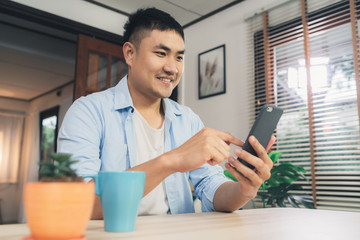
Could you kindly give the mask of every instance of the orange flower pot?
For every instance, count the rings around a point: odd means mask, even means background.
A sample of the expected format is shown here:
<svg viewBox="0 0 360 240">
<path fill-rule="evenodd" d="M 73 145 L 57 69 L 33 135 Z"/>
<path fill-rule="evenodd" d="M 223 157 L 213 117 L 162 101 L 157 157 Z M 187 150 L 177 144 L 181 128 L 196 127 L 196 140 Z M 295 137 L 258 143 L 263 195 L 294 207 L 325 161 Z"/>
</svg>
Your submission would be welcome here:
<svg viewBox="0 0 360 240">
<path fill-rule="evenodd" d="M 33 239 L 40 240 L 51 240 L 74 239 L 82 237 L 90 219 L 93 207 L 95 195 L 94 184 L 93 182 L 88 183 L 80 182 L 40 182 L 36 183 L 27 183 L 25 187 L 24 200 L 27 223 L 30 229 Z"/>
</svg>

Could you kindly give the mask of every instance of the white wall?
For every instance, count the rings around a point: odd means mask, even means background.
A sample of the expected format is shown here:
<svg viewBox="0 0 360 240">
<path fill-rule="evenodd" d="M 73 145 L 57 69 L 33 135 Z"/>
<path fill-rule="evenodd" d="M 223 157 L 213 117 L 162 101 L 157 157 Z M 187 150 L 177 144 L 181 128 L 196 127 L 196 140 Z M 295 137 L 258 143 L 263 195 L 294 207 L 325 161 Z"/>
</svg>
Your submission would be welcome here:
<svg viewBox="0 0 360 240">
<path fill-rule="evenodd" d="M 185 43 L 186 47 L 185 68 L 183 80 L 181 88 L 183 91 L 181 96 L 183 104 L 192 108 L 194 112 L 198 114 L 206 126 L 217 129 L 229 132 L 237 137 L 241 139 L 245 139 L 251 126 L 251 115 L 254 101 L 252 92 L 250 91 L 254 83 L 252 78 L 249 78 L 249 65 L 252 60 L 248 55 L 248 42 L 247 23 L 245 19 L 251 16 L 255 13 L 260 13 L 262 8 L 266 9 L 284 1 L 285 0 L 261 0 L 253 1 L 247 0 L 185 29 Z M 223 44 L 226 46 L 226 93 L 224 94 L 199 100 L 198 97 L 198 54 Z"/>
<path fill-rule="evenodd" d="M 30 103 L 25 101 L 15 100 L 3 98 L 0 98 L 0 108 L 1 110 L 10 111 L 22 112 L 26 113 L 28 111 Z"/>
</svg>

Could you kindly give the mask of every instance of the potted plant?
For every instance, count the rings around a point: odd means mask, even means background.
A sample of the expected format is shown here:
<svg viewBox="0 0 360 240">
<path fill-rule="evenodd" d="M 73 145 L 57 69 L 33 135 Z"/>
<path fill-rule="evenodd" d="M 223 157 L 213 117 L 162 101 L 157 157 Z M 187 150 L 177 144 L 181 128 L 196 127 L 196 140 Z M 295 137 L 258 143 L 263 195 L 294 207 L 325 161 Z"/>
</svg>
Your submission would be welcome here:
<svg viewBox="0 0 360 240">
<path fill-rule="evenodd" d="M 300 194 L 291 192 L 293 190 L 301 190 L 302 188 L 301 184 L 293 183 L 295 181 L 300 180 L 304 180 L 309 181 L 307 177 L 303 174 L 307 172 L 304 168 L 296 166 L 290 163 L 286 162 L 282 162 L 271 169 L 271 177 L 263 183 L 259 189 L 258 196 L 262 199 L 264 209 L 268 205 L 273 207 L 277 206 L 282 207 L 286 207 L 286 201 L 293 207 L 298 208 L 302 205 L 307 208 L 314 208 L 314 204 L 312 196 L 304 194 Z M 278 152 L 270 152 L 269 156 L 273 162 L 275 164 L 282 154 Z M 224 173 L 227 177 L 235 181 L 237 181 L 231 174 L 228 170 L 225 170 Z M 256 208 L 256 203 L 252 200 L 254 208 Z"/>
<path fill-rule="evenodd" d="M 83 235 L 92 212 L 94 201 L 94 182 L 85 183 L 81 177 L 76 176 L 75 172 L 70 166 L 78 161 L 71 160 L 71 155 L 60 153 L 51 154 L 52 162 L 45 162 L 41 163 L 39 182 L 27 183 L 25 187 L 24 199 L 25 211 L 28 225 L 32 234 L 31 239 L 86 239 Z"/>
</svg>

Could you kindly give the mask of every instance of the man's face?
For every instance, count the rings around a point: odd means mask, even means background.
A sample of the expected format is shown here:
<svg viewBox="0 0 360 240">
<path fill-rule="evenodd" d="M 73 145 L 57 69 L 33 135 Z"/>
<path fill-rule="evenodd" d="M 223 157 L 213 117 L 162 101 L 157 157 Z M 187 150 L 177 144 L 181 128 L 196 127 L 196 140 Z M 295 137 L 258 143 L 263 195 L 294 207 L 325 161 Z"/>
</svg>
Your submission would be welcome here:
<svg viewBox="0 0 360 240">
<path fill-rule="evenodd" d="M 157 100 L 161 98 L 166 98 L 170 96 L 173 90 L 179 83 L 183 70 L 184 46 L 184 42 L 181 36 L 173 30 L 167 31 L 153 30 L 143 38 L 137 48 L 133 48 L 133 52 L 131 57 L 125 57 L 128 65 L 129 65 L 129 89 L 132 96 L 133 97 L 147 98 L 149 100 Z M 124 50 L 124 55 L 126 55 L 126 50 Z"/>
</svg>

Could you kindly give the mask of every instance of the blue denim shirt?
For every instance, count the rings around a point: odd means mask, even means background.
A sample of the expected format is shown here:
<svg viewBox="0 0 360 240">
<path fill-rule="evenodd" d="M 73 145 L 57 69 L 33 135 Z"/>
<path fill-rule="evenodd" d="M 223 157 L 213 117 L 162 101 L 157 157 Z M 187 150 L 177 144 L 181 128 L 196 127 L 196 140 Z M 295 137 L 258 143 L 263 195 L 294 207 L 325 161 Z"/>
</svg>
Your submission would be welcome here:
<svg viewBox="0 0 360 240">
<path fill-rule="evenodd" d="M 58 152 L 71 153 L 74 159 L 80 160 L 75 167 L 79 175 L 91 175 L 96 174 L 100 171 L 123 171 L 136 165 L 136 142 L 132 118 L 134 106 L 128 88 L 126 75 L 115 87 L 80 98 L 73 103 L 66 114 L 59 132 L 58 141 Z M 169 176 L 165 180 L 165 188 L 171 214 L 186 213 L 193 213 L 194 209 L 191 191 L 188 180 L 192 182 L 196 196 L 202 201 L 202 211 L 214 211 L 213 202 L 214 195 L 219 186 L 228 180 L 223 174 L 222 167 L 206 164 L 193 171 L 185 173 L 178 172 Z M 166 152 L 174 149 L 181 145 L 203 128 L 203 124 L 198 116 L 191 111 L 189 107 L 182 106 L 169 99 L 163 99 L 165 106 L 165 144 L 164 148 Z"/>
</svg>

